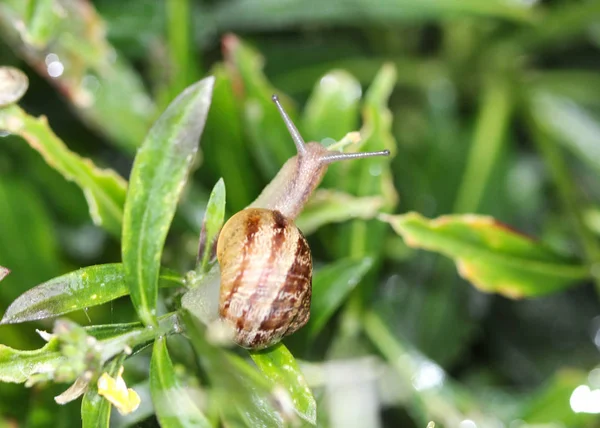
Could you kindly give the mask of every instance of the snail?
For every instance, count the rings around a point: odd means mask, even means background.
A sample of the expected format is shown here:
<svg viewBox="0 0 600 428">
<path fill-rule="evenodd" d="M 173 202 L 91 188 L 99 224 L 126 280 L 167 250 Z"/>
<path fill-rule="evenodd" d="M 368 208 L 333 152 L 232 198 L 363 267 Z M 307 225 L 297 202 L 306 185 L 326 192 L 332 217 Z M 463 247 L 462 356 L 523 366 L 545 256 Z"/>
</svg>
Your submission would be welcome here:
<svg viewBox="0 0 600 428">
<path fill-rule="evenodd" d="M 273 100 L 289 131 L 297 149 L 297 154 L 286 162 L 276 176 L 250 206 L 231 217 L 222 228 L 217 243 L 217 257 L 220 267 L 219 316 L 234 328 L 234 342 L 243 347 L 258 350 L 273 345 L 305 325 L 309 319 L 312 289 L 312 259 L 307 240 L 293 222 L 312 193 L 322 180 L 329 164 L 344 160 L 389 155 L 389 151 L 354 153 L 333 152 L 316 142 L 305 143 L 299 132 L 283 108 L 277 96 L 273 95 Z"/>
</svg>

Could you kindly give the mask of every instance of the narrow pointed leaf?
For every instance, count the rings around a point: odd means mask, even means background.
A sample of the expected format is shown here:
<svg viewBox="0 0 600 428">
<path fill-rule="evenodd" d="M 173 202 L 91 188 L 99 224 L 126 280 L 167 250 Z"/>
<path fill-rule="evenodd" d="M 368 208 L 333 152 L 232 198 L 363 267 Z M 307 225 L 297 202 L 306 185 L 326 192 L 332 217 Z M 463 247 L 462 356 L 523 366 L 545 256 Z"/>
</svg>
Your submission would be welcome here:
<svg viewBox="0 0 600 428">
<path fill-rule="evenodd" d="M 600 174 L 600 128 L 600 122 L 588 111 L 568 98 L 556 96 L 549 93 L 540 92 L 532 97 L 531 111 L 535 119 L 543 129 L 558 139 L 563 145 Z"/>
<path fill-rule="evenodd" d="M 467 163 L 455 204 L 454 211 L 458 213 L 476 212 L 489 182 L 494 167 L 498 162 L 502 147 L 509 124 L 513 101 L 510 86 L 506 80 L 501 78 L 488 79 L 482 93 L 482 99 L 472 143 L 470 147 Z"/>
<path fill-rule="evenodd" d="M 198 141 L 202 133 L 210 105 L 214 78 L 208 77 L 191 86 L 175 99 L 153 126 L 136 156 L 130 178 L 130 184 L 125 205 L 122 254 L 126 280 L 128 284 L 133 303 L 140 318 L 145 324 L 155 324 L 159 268 L 164 243 L 182 191 L 198 148 Z"/>
<path fill-rule="evenodd" d="M 287 98 L 270 84 L 262 71 L 264 60 L 259 53 L 249 47 L 234 35 L 227 35 L 223 41 L 225 59 L 231 73 L 234 87 L 239 86 L 242 90 L 235 91 L 238 96 L 238 102 L 242 105 L 244 122 L 250 141 L 250 148 L 254 153 L 261 170 L 267 179 L 273 177 L 284 163 L 295 154 L 295 148 L 287 129 L 270 97 L 276 92 L 284 104 L 289 115 L 294 120 L 297 112 L 287 102 Z"/>
<path fill-rule="evenodd" d="M 97 383 L 92 383 L 82 399 L 81 410 L 82 428 L 108 428 L 110 425 L 110 416 L 112 408 L 110 402 L 98 394 Z M 108 365 L 106 372 L 113 377 L 117 375 L 118 371 L 124 360 L 123 356 L 116 358 Z"/>
<path fill-rule="evenodd" d="M 432 19 L 437 19 L 459 15 L 469 15 L 485 17 L 496 17 L 517 21 L 530 21 L 533 16 L 529 8 L 522 4 L 499 0 L 480 1 L 476 0 L 416 0 L 372 2 L 368 0 L 325 2 L 317 0 L 293 0 L 282 3 L 276 0 L 266 0 L 259 2 L 251 0 L 238 0 L 223 3 L 217 8 L 213 19 L 220 29 L 232 31 L 247 30 L 265 30 L 269 29 L 339 24 L 348 25 L 348 24 L 361 25 L 371 22 L 381 25 L 399 25 L 402 21 Z"/>
<path fill-rule="evenodd" d="M 387 361 L 395 374 L 392 378 L 392 382 L 399 387 L 402 392 L 400 400 L 407 408 L 412 416 L 419 422 L 419 426 L 426 426 L 427 420 L 434 419 L 445 427 L 453 427 L 459 421 L 469 418 L 478 427 L 492 427 L 500 422 L 492 415 L 486 414 L 482 406 L 469 390 L 454 382 L 447 372 L 435 362 L 428 358 L 415 348 L 405 339 L 394 334 L 395 330 L 391 329 L 375 312 L 368 311 L 363 318 L 363 327 L 366 335 L 377 349 Z"/>
<path fill-rule="evenodd" d="M 339 141 L 349 133 L 359 129 L 359 112 L 361 101 L 362 89 L 360 83 L 348 72 L 341 70 L 334 70 L 320 77 L 313 89 L 304 109 L 302 120 L 304 131 L 303 135 L 306 141 L 316 141 L 328 146 L 328 142 Z M 344 171 L 344 166 L 340 163 L 332 163 L 328 169 L 328 173 L 323 177 L 322 187 L 336 187 L 336 182 L 339 183 L 340 171 Z"/>
<path fill-rule="evenodd" d="M 395 66 L 389 62 L 382 66 L 365 94 L 362 112 L 363 118 L 363 126 L 361 130 L 361 139 L 359 146 L 361 151 L 367 151 L 390 150 L 391 156 L 387 157 L 373 157 L 354 162 L 348 162 L 347 183 L 340 183 L 346 185 L 350 192 L 358 196 L 366 196 L 376 194 L 380 194 L 384 196 L 386 208 L 392 207 L 396 204 L 398 197 L 397 193 L 393 186 L 390 163 L 397 150 L 397 145 L 392 132 L 392 113 L 387 105 L 397 79 L 397 72 Z"/>
<path fill-rule="evenodd" d="M 382 196 L 376 196 L 356 197 L 347 193 L 332 190 L 318 189 L 309 200 L 302 212 L 296 221 L 296 225 L 305 235 L 309 235 L 326 224 L 343 222 L 349 220 L 358 218 L 363 219 L 372 219 L 377 215 L 384 202 Z"/>
<path fill-rule="evenodd" d="M 45 117 L 36 118 L 29 115 L 18 106 L 14 105 L 0 110 L 0 129 L 7 131 L 20 136 L 35 150 L 43 157 L 46 163 L 60 173 L 65 179 L 75 182 L 81 189 L 87 201 L 91 218 L 95 224 L 104 228 L 114 236 L 120 236 L 125 198 L 127 185 L 124 179 L 113 170 L 99 168 L 89 159 L 81 157 L 70 150 L 58 136 L 51 129 Z"/>
<path fill-rule="evenodd" d="M 86 267 L 52 279 L 25 292 L 12 302 L 5 312 L 0 324 L 12 324 L 54 317 L 71 312 L 98 305 L 128 294 L 129 290 L 125 282 L 123 265 L 119 263 L 113 263 Z M 160 277 L 160 286 L 172 287 L 183 285 L 183 278 L 172 272 L 162 269 Z"/>
<path fill-rule="evenodd" d="M 410 246 L 438 252 L 450 257 L 455 261 L 460 275 L 483 291 L 494 292 L 513 298 L 538 296 L 552 293 L 568 287 L 589 276 L 588 269 L 558 255 L 542 244 L 514 231 L 508 227 L 487 216 L 465 215 L 445 216 L 432 220 L 426 219 L 415 212 L 403 215 L 383 217 L 405 241 Z"/>
<path fill-rule="evenodd" d="M 273 406 L 275 400 L 271 383 L 254 368 L 241 358 L 209 343 L 205 337 L 206 331 L 193 315 L 186 311 L 182 316 L 189 337 L 201 364 L 214 386 L 213 393 L 219 406 L 220 413 L 225 421 L 242 419 L 247 426 L 254 426 L 284 427 L 283 419 Z"/>
<path fill-rule="evenodd" d="M 0 263 L 11 268 L 11 274 L 2 281 L 0 288 L 0 300 L 6 305 L 16 298 L 28 288 L 33 285 L 60 274 L 64 267 L 61 255 L 58 233 L 48 206 L 32 184 L 8 174 L 1 174 L 0 183 Z M 0 141 L 0 153 L 4 149 Z"/>
<path fill-rule="evenodd" d="M 313 278 L 313 296 L 311 306 L 311 317 L 306 327 L 309 337 L 313 338 L 319 333 L 336 311 L 343 303 L 357 285 L 367 273 L 373 264 L 373 258 L 364 258 L 362 259 L 346 259 L 340 260 L 321 269 L 316 272 Z"/>
<path fill-rule="evenodd" d="M 531 94 L 535 100 L 539 96 L 549 95 L 558 99 L 569 100 L 583 107 L 597 108 L 600 107 L 600 74 L 591 70 L 573 69 L 545 69 L 539 70 L 532 76 L 531 83 L 527 85 Z M 530 113 L 538 113 L 535 110 Z"/>
<path fill-rule="evenodd" d="M 112 324 L 86 327 L 85 329 L 87 334 L 95 337 L 98 341 L 98 349 L 100 353 L 102 362 L 108 361 L 115 356 L 124 352 L 128 354 L 136 352 L 151 343 L 158 337 L 175 333 L 179 329 L 178 324 L 177 314 L 173 312 L 159 317 L 158 327 L 149 326 L 145 327 L 140 323 L 134 323 Z"/>
<path fill-rule="evenodd" d="M 383 199 L 382 211 L 388 211 L 397 204 L 398 196 L 393 184 L 390 164 L 396 152 L 396 144 L 392 131 L 392 114 L 388 107 L 388 102 L 396 81 L 396 71 L 394 66 L 388 63 L 382 66 L 369 88 L 364 97 L 362 112 L 363 116 L 363 125 L 360 132 L 361 139 L 354 151 L 369 151 L 390 150 L 391 156 L 385 157 L 375 157 L 357 160 L 352 162 L 340 163 L 336 167 L 336 187 L 342 188 L 351 194 L 361 197 L 370 197 L 380 195 Z M 339 233 L 342 239 L 338 240 L 338 249 L 343 256 L 362 257 L 366 255 L 381 254 L 383 249 L 381 243 L 385 233 L 385 228 L 377 221 L 364 221 L 358 220 L 341 227 Z"/>
<path fill-rule="evenodd" d="M 31 351 L 27 351 L 17 350 L 4 345 L 0 344 L 0 382 L 22 383 L 26 382 L 32 375 L 46 374 L 50 375 L 67 359 L 59 353 L 59 342 L 57 338 L 52 338 L 45 346 L 39 349 Z"/>
<path fill-rule="evenodd" d="M 111 403 L 98 394 L 97 388 L 94 384 L 84 395 L 82 400 L 81 409 L 82 428 L 108 428 L 110 425 Z"/>
<path fill-rule="evenodd" d="M 200 247 L 198 257 L 198 265 L 195 271 L 204 273 L 208 271 L 209 263 L 213 254 L 214 244 L 224 222 L 225 210 L 225 202 L 226 194 L 224 181 L 221 178 L 214 187 L 212 191 L 207 205 L 202 227 L 200 238 Z"/>
<path fill-rule="evenodd" d="M 532 394 L 519 412 L 518 419 L 532 425 L 551 425 L 559 423 L 571 427 L 582 427 L 593 426 L 597 418 L 595 408 L 597 401 L 593 398 L 598 395 L 600 391 L 594 383 L 589 373 L 585 371 L 571 368 L 562 369 L 546 380 L 542 386 Z"/>
<path fill-rule="evenodd" d="M 303 419 L 315 426 L 317 413 L 316 402 L 308 385 L 293 356 L 285 346 L 281 343 L 264 351 L 254 352 L 250 352 L 250 356 L 264 375 L 274 383 L 286 389 L 290 396 L 294 405 L 295 412 Z"/>
<path fill-rule="evenodd" d="M 72 336 L 76 339 L 81 339 L 82 345 L 75 344 L 76 352 L 86 352 L 83 347 L 88 346 L 96 356 L 94 362 L 104 363 L 119 354 L 136 352 L 146 346 L 160 336 L 172 334 L 178 329 L 176 315 L 172 313 L 159 318 L 158 328 L 146 327 L 139 323 L 114 324 L 93 326 L 83 328 L 76 325 L 73 330 L 75 334 L 65 338 L 72 341 Z M 35 350 L 19 350 L 0 344 L 0 382 L 22 383 L 28 381 L 32 382 L 32 376 L 36 381 L 53 379 L 56 370 L 72 363 L 71 359 L 78 357 L 73 352 L 73 346 L 63 349 L 58 336 L 53 335 L 42 348 Z M 78 370 L 86 370 L 88 362 L 87 353 L 82 360 L 74 362 L 83 364 L 74 366 Z M 95 344 L 91 344 L 86 340 L 86 336 L 92 336 L 98 340 Z M 72 373 L 75 377 L 82 375 L 84 371 Z M 63 346 L 66 340 L 62 340 Z"/>
<path fill-rule="evenodd" d="M 515 31 L 509 39 L 504 38 L 505 43 L 510 43 L 524 51 L 540 53 L 545 50 L 556 49 L 557 44 L 566 45 L 574 38 L 583 38 L 585 34 L 590 32 L 590 28 L 597 22 L 597 18 L 600 13 L 600 3 L 592 1 L 583 3 L 571 2 L 561 3 L 547 10 L 545 14 L 535 21 L 535 25 L 522 27 L 521 31 Z"/>
<path fill-rule="evenodd" d="M 158 419 L 162 428 L 195 427 L 210 427 L 211 425 L 204 414 L 200 410 L 190 396 L 187 391 L 180 386 L 167 350 L 165 337 L 161 337 L 156 340 L 154 344 L 150 369 L 150 388 L 157 419 Z"/>
<path fill-rule="evenodd" d="M 231 212 L 236 212 L 244 208 L 260 191 L 259 181 L 261 177 L 256 174 L 255 163 L 249 153 L 253 148 L 248 147 L 242 116 L 243 106 L 236 95 L 231 74 L 223 64 L 217 64 L 212 71 L 215 77 L 215 83 L 212 103 L 203 137 L 202 151 L 204 159 L 210 159 L 201 167 L 211 173 L 211 177 L 222 177 L 227 186 L 227 205 Z"/>
<path fill-rule="evenodd" d="M 303 112 L 303 121 L 305 132 L 304 138 L 308 141 L 321 141 L 327 138 L 337 141 L 344 137 L 347 133 L 358 128 L 359 110 L 362 91 L 360 84 L 354 77 L 344 70 L 334 70 L 321 77 L 315 86 Z"/>
</svg>

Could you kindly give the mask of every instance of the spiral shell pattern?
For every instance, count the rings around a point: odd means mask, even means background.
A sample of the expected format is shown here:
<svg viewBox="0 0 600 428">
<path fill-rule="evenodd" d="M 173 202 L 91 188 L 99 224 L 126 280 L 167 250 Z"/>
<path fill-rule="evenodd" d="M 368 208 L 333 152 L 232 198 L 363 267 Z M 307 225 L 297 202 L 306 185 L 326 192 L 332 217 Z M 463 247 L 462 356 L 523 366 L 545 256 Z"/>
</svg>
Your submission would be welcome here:
<svg viewBox="0 0 600 428">
<path fill-rule="evenodd" d="M 229 321 L 235 332 L 235 341 L 241 346 L 252 349 L 262 349 L 277 343 L 285 336 L 291 334 L 307 323 L 310 312 L 312 278 L 312 263 L 310 251 L 307 241 L 293 222 L 285 217 L 278 211 L 259 208 L 248 208 L 237 213 L 226 223 L 221 232 L 217 247 L 217 256 L 221 270 L 221 281 L 219 311 L 221 318 Z"/>
</svg>

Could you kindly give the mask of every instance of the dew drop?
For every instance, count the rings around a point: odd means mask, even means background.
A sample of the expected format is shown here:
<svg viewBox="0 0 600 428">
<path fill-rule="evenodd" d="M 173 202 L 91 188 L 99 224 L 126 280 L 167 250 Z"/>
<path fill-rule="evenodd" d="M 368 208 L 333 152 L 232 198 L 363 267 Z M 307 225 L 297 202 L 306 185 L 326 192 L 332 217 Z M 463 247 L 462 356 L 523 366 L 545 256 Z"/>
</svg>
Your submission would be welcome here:
<svg viewBox="0 0 600 428">
<path fill-rule="evenodd" d="M 374 177 L 376 177 L 380 176 L 382 172 L 382 168 L 380 164 L 374 164 L 370 166 L 369 171 L 370 175 Z"/>
<path fill-rule="evenodd" d="M 45 58 L 45 62 L 49 76 L 54 78 L 58 77 L 62 75 L 64 71 L 64 66 L 60 59 L 58 55 L 54 53 L 48 53 Z"/>
<path fill-rule="evenodd" d="M 27 90 L 29 82 L 27 76 L 19 69 L 12 67 L 0 67 L 0 107 L 15 103 L 20 100 Z"/>
</svg>

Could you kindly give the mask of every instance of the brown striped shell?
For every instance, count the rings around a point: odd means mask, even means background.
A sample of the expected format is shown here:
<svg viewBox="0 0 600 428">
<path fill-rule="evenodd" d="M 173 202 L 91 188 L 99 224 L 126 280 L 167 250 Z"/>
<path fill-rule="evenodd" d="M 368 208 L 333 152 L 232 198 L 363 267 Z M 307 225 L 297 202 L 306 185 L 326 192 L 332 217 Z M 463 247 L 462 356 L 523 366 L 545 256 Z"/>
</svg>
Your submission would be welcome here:
<svg viewBox="0 0 600 428">
<path fill-rule="evenodd" d="M 217 256 L 221 271 L 219 310 L 221 318 L 230 322 L 235 331 L 235 341 L 242 347 L 254 349 L 262 349 L 279 342 L 283 337 L 292 334 L 307 323 L 310 313 L 312 277 L 312 263 L 310 251 L 307 241 L 291 220 L 283 216 L 279 211 L 260 208 L 247 208 L 234 215 L 224 226 L 220 234 L 217 246 Z"/>
</svg>

